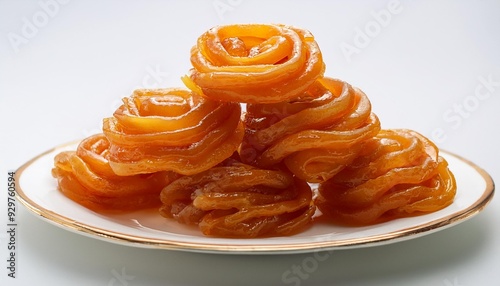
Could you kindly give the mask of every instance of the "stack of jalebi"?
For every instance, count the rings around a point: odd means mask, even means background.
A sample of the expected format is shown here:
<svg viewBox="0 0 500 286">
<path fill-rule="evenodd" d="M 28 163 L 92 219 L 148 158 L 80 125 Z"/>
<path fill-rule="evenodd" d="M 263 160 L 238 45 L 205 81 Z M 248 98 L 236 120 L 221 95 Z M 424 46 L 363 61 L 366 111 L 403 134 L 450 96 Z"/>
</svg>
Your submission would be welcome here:
<svg viewBox="0 0 500 286">
<path fill-rule="evenodd" d="M 181 223 L 197 225 L 205 235 L 225 237 L 251 237 L 291 235 L 301 231 L 313 222 L 317 206 L 328 221 L 350 225 L 365 225 L 402 217 L 431 212 L 444 208 L 453 201 L 456 189 L 455 181 L 437 147 L 424 136 L 409 130 L 381 130 L 379 119 L 373 112 L 368 97 L 360 90 L 343 81 L 326 77 L 322 54 L 312 34 L 306 30 L 284 25 L 246 24 L 214 27 L 200 36 L 190 55 L 193 67 L 182 79 L 188 89 L 137 89 L 103 124 L 103 133 L 83 140 L 76 152 L 63 152 L 56 156 L 53 174 L 58 180 L 60 190 L 70 198 L 90 208 L 135 209 L 161 202 L 160 214 Z M 308 183 L 319 183 L 316 196 Z M 242 104 L 247 108 L 242 117 Z"/>
<path fill-rule="evenodd" d="M 109 151 L 109 159 L 111 167 L 117 175 L 130 175 L 163 171 L 173 171 L 180 174 L 187 175 L 198 173 L 216 165 L 232 155 L 240 144 L 244 133 L 243 125 L 240 119 L 242 109 L 238 103 L 221 103 L 183 89 L 147 89 L 136 90 L 132 96 L 123 99 L 123 105 L 116 110 L 113 117 L 104 119 L 103 130 L 111 145 Z"/>
<path fill-rule="evenodd" d="M 408 216 L 437 211 L 451 204 L 455 196 L 456 188 L 454 177 L 447 167 L 447 162 L 438 153 L 438 149 L 433 143 L 423 136 L 411 130 L 382 130 L 378 135 L 365 145 L 359 157 L 350 165 L 328 181 L 319 186 L 319 196 L 316 202 L 319 209 L 327 216 L 336 222 L 351 225 L 359 225 L 375 223 Z"/>
<path fill-rule="evenodd" d="M 246 127 L 245 136 L 240 150 L 242 161 L 265 168 L 270 167 L 283 161 L 290 170 L 300 178 L 310 182 L 322 182 L 332 177 L 341 170 L 355 158 L 362 147 L 362 143 L 376 135 L 380 129 L 380 124 L 376 115 L 371 112 L 371 105 L 366 95 L 361 91 L 341 81 L 325 77 L 316 81 L 298 100 L 273 104 L 248 104 L 245 120 Z"/>
<path fill-rule="evenodd" d="M 297 233 L 310 223 L 316 208 L 312 204 L 312 194 L 310 186 L 304 181 L 296 178 L 287 171 L 259 169 L 242 163 L 234 159 L 228 159 L 224 164 L 194 175 L 182 177 L 168 185 L 161 193 L 161 200 L 163 205 L 160 211 L 163 216 L 173 218 L 182 223 L 198 225 L 203 233 L 210 236 L 237 237 L 282 236 Z"/>
<path fill-rule="evenodd" d="M 59 153 L 55 158 L 55 166 L 52 171 L 53 176 L 58 179 L 58 189 L 68 197 L 84 206 L 94 210 L 132 210 L 158 206 L 160 205 L 159 195 L 163 187 L 179 176 L 172 172 L 158 172 L 144 175 L 122 176 L 116 175 L 109 166 L 109 141 L 101 134 L 96 134 L 85 139 L 80 143 L 76 151 L 67 151 Z"/>
</svg>

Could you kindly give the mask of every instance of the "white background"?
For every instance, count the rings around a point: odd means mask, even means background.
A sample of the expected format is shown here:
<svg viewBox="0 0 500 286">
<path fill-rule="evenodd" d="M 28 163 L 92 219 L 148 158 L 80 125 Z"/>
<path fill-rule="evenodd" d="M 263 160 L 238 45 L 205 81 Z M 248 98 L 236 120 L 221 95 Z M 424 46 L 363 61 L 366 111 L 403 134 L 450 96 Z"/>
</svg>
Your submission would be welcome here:
<svg viewBox="0 0 500 286">
<path fill-rule="evenodd" d="M 190 68 L 189 51 L 199 35 L 211 27 L 220 24 L 257 22 L 290 24 L 311 30 L 319 44 L 327 66 L 326 75 L 342 79 L 366 91 L 384 128 L 402 127 L 414 129 L 435 140 L 440 147 L 473 161 L 491 174 L 494 180 L 500 178 L 499 147 L 500 133 L 500 1 L 379 1 L 260 1 L 238 0 L 176 1 L 0 1 L 0 139 L 1 222 L 7 224 L 6 194 L 7 171 L 16 169 L 31 158 L 56 145 L 82 138 L 99 131 L 101 118 L 110 116 L 122 98 L 138 87 L 181 86 L 180 78 Z M 0 232 L 0 285 L 378 285 L 500 285 L 500 203 L 497 196 L 481 214 L 457 226 L 414 240 L 372 248 L 336 251 L 315 267 L 296 284 L 281 280 L 283 273 L 310 260 L 311 254 L 252 256 L 199 254 L 176 251 L 148 250 L 116 245 L 71 233 L 40 220 L 19 205 L 17 215 L 18 228 L 17 279 L 7 278 L 7 230 Z M 351 55 L 341 48 L 350 47 Z M 124 273 L 128 279 L 118 279 Z"/>
</svg>

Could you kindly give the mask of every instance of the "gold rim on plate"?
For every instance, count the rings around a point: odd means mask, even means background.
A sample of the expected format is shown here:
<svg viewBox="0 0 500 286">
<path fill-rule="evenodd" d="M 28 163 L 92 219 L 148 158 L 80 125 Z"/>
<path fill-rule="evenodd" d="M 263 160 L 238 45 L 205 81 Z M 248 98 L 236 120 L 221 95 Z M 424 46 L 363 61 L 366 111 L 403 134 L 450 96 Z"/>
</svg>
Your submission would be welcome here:
<svg viewBox="0 0 500 286">
<path fill-rule="evenodd" d="M 478 199 L 466 207 L 458 211 L 421 224 L 384 233 L 363 237 L 337 240 L 333 239 L 325 240 L 313 239 L 309 241 L 276 243 L 276 240 L 270 239 L 268 243 L 255 244 L 255 239 L 246 239 L 226 240 L 222 243 L 209 237 L 196 242 L 180 239 L 161 239 L 108 230 L 84 222 L 72 219 L 62 214 L 43 207 L 24 192 L 21 186 L 21 179 L 25 171 L 37 161 L 61 149 L 68 148 L 78 143 L 79 141 L 62 145 L 51 149 L 37 156 L 26 163 L 16 171 L 16 179 L 18 183 L 16 193 L 18 200 L 33 213 L 62 228 L 92 237 L 124 245 L 148 248 L 153 248 L 215 253 L 236 254 L 263 254 L 294 253 L 373 246 L 414 238 L 437 231 L 464 221 L 478 213 L 490 202 L 494 194 L 494 183 L 490 175 L 484 170 L 472 162 L 462 157 L 446 151 L 440 151 L 446 156 L 453 157 L 467 166 L 472 168 L 484 181 L 485 187 Z"/>
</svg>

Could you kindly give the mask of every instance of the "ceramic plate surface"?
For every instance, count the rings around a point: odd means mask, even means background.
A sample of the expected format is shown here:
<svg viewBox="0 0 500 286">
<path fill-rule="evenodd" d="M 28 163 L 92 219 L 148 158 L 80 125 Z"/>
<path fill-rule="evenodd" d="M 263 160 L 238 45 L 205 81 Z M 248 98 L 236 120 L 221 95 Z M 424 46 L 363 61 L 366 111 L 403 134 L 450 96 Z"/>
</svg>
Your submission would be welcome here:
<svg viewBox="0 0 500 286">
<path fill-rule="evenodd" d="M 440 153 L 449 162 L 449 167 L 456 177 L 458 187 L 455 201 L 448 207 L 435 213 L 414 217 L 399 219 L 371 226 L 361 227 L 345 227 L 328 224 L 316 223 L 310 228 L 297 235 L 285 237 L 245 239 L 230 239 L 206 237 L 195 227 L 189 227 L 161 217 L 156 210 L 149 210 L 118 214 L 103 214 L 92 211 L 68 199 L 58 191 L 56 181 L 51 175 L 54 155 L 64 150 L 75 150 L 78 143 L 71 143 L 53 149 L 40 155 L 23 165 L 16 173 L 18 184 L 17 195 L 19 200 L 31 211 L 49 222 L 68 230 L 95 238 L 131 246 L 151 248 L 172 249 L 200 252 L 246 254 L 268 254 L 308 252 L 341 248 L 349 248 L 373 246 L 415 238 L 452 226 L 469 218 L 481 211 L 493 197 L 494 184 L 490 176 L 483 170 L 468 160 L 444 151 Z"/>
</svg>

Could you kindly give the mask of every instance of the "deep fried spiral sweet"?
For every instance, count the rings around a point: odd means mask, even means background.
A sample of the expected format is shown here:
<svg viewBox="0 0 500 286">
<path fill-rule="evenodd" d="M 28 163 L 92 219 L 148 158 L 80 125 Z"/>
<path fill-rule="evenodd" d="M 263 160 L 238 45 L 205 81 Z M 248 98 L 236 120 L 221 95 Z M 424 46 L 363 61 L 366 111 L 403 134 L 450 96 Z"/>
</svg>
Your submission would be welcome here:
<svg viewBox="0 0 500 286">
<path fill-rule="evenodd" d="M 55 166 L 52 171 L 53 176 L 58 179 L 58 188 L 66 196 L 82 205 L 94 210 L 133 210 L 160 205 L 159 194 L 163 187 L 179 176 L 171 172 L 159 172 L 151 174 L 130 176 L 125 177 L 116 175 L 109 166 L 109 141 L 101 134 L 97 134 L 82 140 L 76 151 L 64 151 L 55 156 Z"/>
<path fill-rule="evenodd" d="M 229 25 L 215 27 L 209 30 L 198 38 L 197 45 L 192 48 L 191 55 L 191 62 L 194 67 L 184 79 L 188 87 L 195 89 L 197 85 L 206 96 L 217 100 L 250 103 L 272 103 L 293 100 L 299 97 L 315 80 L 323 75 L 325 69 L 321 52 L 312 34 L 308 31 L 289 26 L 281 25 L 249 24 L 245 25 Z"/>
<path fill-rule="evenodd" d="M 361 154 L 354 162 L 328 181 L 319 186 L 319 195 L 316 201 L 319 209 L 333 221 L 352 225 L 369 224 L 419 214 L 433 212 L 445 207 L 452 203 L 456 190 L 456 184 L 453 176 L 447 166 L 446 160 L 438 155 L 438 148 L 428 139 L 413 130 L 382 130 L 375 138 L 365 145 Z"/>
<path fill-rule="evenodd" d="M 308 31 L 287 25 L 244 24 L 214 27 L 200 36 L 191 51 L 190 58 L 193 67 L 182 79 L 188 89 L 171 88 L 135 90 L 109 118 L 103 120 L 103 133 L 84 139 L 75 151 L 62 152 L 56 156 L 52 174 L 58 181 L 60 191 L 78 203 L 96 210 L 133 210 L 158 205 L 163 217 L 172 218 L 181 223 L 195 225 L 207 236 L 246 238 L 292 235 L 304 230 L 320 213 L 315 213 L 317 207 L 328 221 L 350 225 L 365 225 L 439 210 L 452 203 L 456 190 L 455 180 L 436 146 L 425 137 L 411 130 L 381 130 L 379 119 L 373 112 L 368 97 L 360 90 L 343 81 L 326 77 L 322 54 L 312 34 Z M 318 183 L 318 190 L 311 190 L 311 184 Z M 242 120 L 242 106 L 247 109 Z"/>
<path fill-rule="evenodd" d="M 123 105 L 116 110 L 113 117 L 104 119 L 103 129 L 104 133 L 111 143 L 109 161 L 114 172 L 120 175 L 130 175 L 168 170 L 187 175 L 204 171 L 230 157 L 240 144 L 243 134 L 243 125 L 240 119 L 242 109 L 238 103 L 221 103 L 183 89 L 137 89 L 132 96 L 123 99 Z"/>
<path fill-rule="evenodd" d="M 253 237 L 290 235 L 298 232 L 310 223 L 316 208 L 312 204 L 312 191 L 306 182 L 296 178 L 288 172 L 276 170 L 263 170 L 242 163 L 233 159 L 228 159 L 224 164 L 194 175 L 181 177 L 165 187 L 161 193 L 161 200 L 163 204 L 160 213 L 166 217 L 171 217 L 182 223 L 198 225 L 201 230 L 205 235 L 227 237 Z"/>
<path fill-rule="evenodd" d="M 240 152 L 243 162 L 263 167 L 270 167 L 283 160 L 286 165 L 296 176 L 309 182 L 322 182 L 332 177 L 355 158 L 362 147 L 364 141 L 376 135 L 380 129 L 380 124 L 376 115 L 371 112 L 371 105 L 366 95 L 361 91 L 342 81 L 324 77 L 320 79 L 303 94 L 300 100 L 267 105 L 257 104 L 248 104 L 245 120 L 246 130 Z"/>
</svg>

